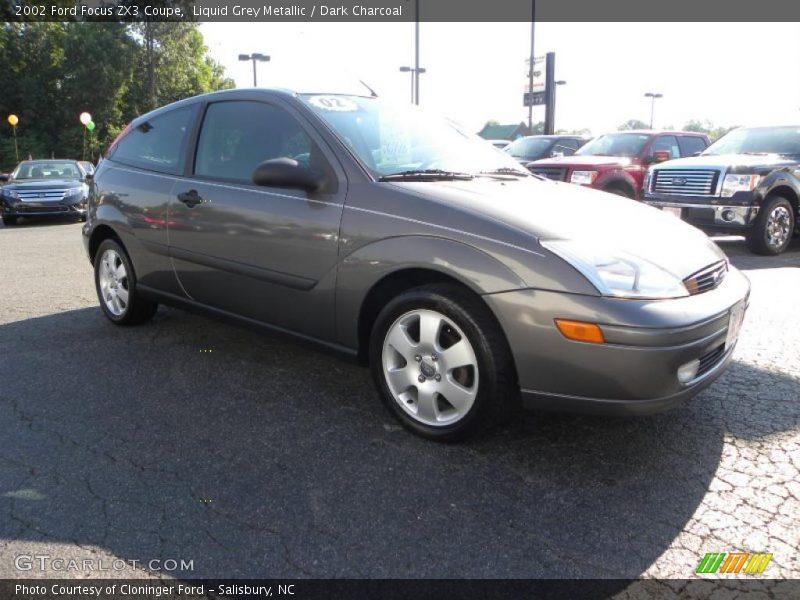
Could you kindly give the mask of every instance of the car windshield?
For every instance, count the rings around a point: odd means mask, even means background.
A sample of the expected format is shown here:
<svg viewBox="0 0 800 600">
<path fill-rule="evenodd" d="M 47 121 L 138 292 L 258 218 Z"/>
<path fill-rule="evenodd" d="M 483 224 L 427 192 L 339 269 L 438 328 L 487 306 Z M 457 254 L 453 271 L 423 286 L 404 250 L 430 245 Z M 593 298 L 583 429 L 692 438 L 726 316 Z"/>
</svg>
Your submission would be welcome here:
<svg viewBox="0 0 800 600">
<path fill-rule="evenodd" d="M 615 133 L 611 134 L 606 134 L 595 138 L 579 149 L 575 154 L 587 156 L 612 156 L 631 157 L 639 155 L 650 136 L 649 134 L 631 133 Z"/>
<path fill-rule="evenodd" d="M 529 176 L 511 157 L 498 150 L 476 135 L 466 132 L 449 120 L 430 115 L 414 106 L 391 104 L 379 99 L 345 95 L 305 95 L 300 96 L 308 106 L 324 119 L 374 176 L 379 178 L 404 174 L 423 173 L 433 177 L 457 173 L 469 176 L 490 173 L 499 173 Z"/>
<path fill-rule="evenodd" d="M 542 138 L 530 137 L 528 138 L 522 138 L 515 141 L 508 146 L 504 148 L 504 151 L 514 157 L 537 157 L 542 155 L 552 144 L 553 140 L 549 138 Z"/>
<path fill-rule="evenodd" d="M 777 154 L 800 155 L 800 127 L 761 127 L 734 130 L 724 136 L 706 149 L 701 155 L 746 154 Z"/>
<path fill-rule="evenodd" d="M 12 179 L 16 180 L 37 179 L 71 179 L 78 180 L 82 179 L 82 174 L 78 166 L 75 162 L 67 161 L 26 161 L 19 164 L 12 174 Z"/>
</svg>

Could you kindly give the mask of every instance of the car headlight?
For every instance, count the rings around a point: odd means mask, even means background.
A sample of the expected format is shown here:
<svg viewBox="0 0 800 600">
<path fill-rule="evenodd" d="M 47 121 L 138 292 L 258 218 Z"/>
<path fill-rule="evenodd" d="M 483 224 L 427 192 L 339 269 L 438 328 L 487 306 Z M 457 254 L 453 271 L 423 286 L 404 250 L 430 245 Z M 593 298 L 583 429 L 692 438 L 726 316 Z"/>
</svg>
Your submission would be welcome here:
<svg viewBox="0 0 800 600">
<path fill-rule="evenodd" d="M 71 188 L 65 191 L 65 197 L 71 197 L 81 195 L 85 195 L 86 191 L 86 186 L 78 186 L 80 187 Z"/>
<path fill-rule="evenodd" d="M 13 190 L 0 190 L 0 195 L 3 195 L 10 198 L 17 200 L 19 199 L 19 193 Z"/>
<path fill-rule="evenodd" d="M 591 185 L 596 179 L 598 175 L 598 171 L 573 171 L 570 178 L 570 183 L 582 185 Z"/>
<path fill-rule="evenodd" d="M 727 174 L 723 182 L 721 195 L 724 197 L 729 197 L 734 195 L 734 193 L 742 191 L 752 191 L 758 184 L 761 176 L 753 174 L 747 174 L 743 175 L 737 174 Z"/>
<path fill-rule="evenodd" d="M 622 250 L 569 240 L 541 241 L 542 246 L 550 250 L 570 264 L 586 277 L 602 295 L 624 298 L 647 299 L 659 299 L 683 297 L 690 295 L 682 281 L 676 276 L 655 264 Z"/>
</svg>

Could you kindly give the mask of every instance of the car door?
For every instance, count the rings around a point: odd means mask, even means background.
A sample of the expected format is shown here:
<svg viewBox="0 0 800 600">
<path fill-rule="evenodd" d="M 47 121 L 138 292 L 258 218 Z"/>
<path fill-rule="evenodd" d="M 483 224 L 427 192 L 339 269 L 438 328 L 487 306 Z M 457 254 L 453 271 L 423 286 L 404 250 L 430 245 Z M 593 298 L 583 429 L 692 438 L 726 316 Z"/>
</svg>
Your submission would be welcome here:
<svg viewBox="0 0 800 600">
<path fill-rule="evenodd" d="M 176 182 L 170 200 L 169 231 L 170 252 L 178 280 L 191 300 L 217 309 L 318 338 L 333 340 L 333 307 L 340 224 L 347 181 L 333 154 L 299 114 L 282 104 L 252 100 L 225 100 L 207 104 L 197 139 L 190 175 Z M 250 179 L 255 168 L 266 159 L 292 157 L 326 173 L 326 184 L 320 192 L 255 186 Z"/>
</svg>

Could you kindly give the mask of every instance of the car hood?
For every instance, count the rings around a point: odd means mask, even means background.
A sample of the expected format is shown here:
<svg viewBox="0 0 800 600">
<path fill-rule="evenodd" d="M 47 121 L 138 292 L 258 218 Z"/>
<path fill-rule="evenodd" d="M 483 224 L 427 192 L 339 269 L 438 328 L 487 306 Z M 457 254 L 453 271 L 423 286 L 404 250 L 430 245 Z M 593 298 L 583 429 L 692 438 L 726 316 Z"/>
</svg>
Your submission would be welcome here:
<svg viewBox="0 0 800 600">
<path fill-rule="evenodd" d="M 800 161 L 777 154 L 761 155 L 733 154 L 724 154 L 722 155 L 703 155 L 671 160 L 656 166 L 657 169 L 707 168 L 749 169 L 768 168 L 772 169 L 784 166 L 796 166 Z"/>
<path fill-rule="evenodd" d="M 83 185 L 83 181 L 75 180 L 49 179 L 34 179 L 30 180 L 16 181 L 7 184 L 2 188 L 8 190 L 38 190 L 68 189 L 77 187 Z"/>
<path fill-rule="evenodd" d="M 725 259 L 725 255 L 704 233 L 673 216 L 639 202 L 615 195 L 570 184 L 528 178 L 523 180 L 501 181 L 483 178 L 467 181 L 416 183 L 393 184 L 422 196 L 431 201 L 470 213 L 477 218 L 501 224 L 505 227 L 539 240 L 568 239 L 614 247 L 648 260 L 682 279 L 711 264 Z"/>
<path fill-rule="evenodd" d="M 631 157 L 605 156 L 591 156 L 571 155 L 573 156 L 553 157 L 531 162 L 530 166 L 542 166 L 546 165 L 565 166 L 583 167 L 588 166 L 627 166 L 635 163 Z"/>
</svg>

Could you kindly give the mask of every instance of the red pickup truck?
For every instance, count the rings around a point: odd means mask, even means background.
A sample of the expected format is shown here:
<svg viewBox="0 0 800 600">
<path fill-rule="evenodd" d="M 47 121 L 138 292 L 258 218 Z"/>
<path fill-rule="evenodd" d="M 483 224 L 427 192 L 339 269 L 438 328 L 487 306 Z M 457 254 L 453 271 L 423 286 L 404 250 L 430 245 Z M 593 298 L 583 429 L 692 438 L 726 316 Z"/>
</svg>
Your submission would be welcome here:
<svg viewBox="0 0 800 600">
<path fill-rule="evenodd" d="M 548 158 L 525 164 L 532 173 L 552 179 L 586 186 L 635 199 L 639 199 L 647 169 L 651 164 L 677 158 L 693 156 L 704 150 L 711 143 L 705 134 L 691 132 L 669 131 L 633 130 L 603 134 L 593 139 L 571 156 Z"/>
</svg>

